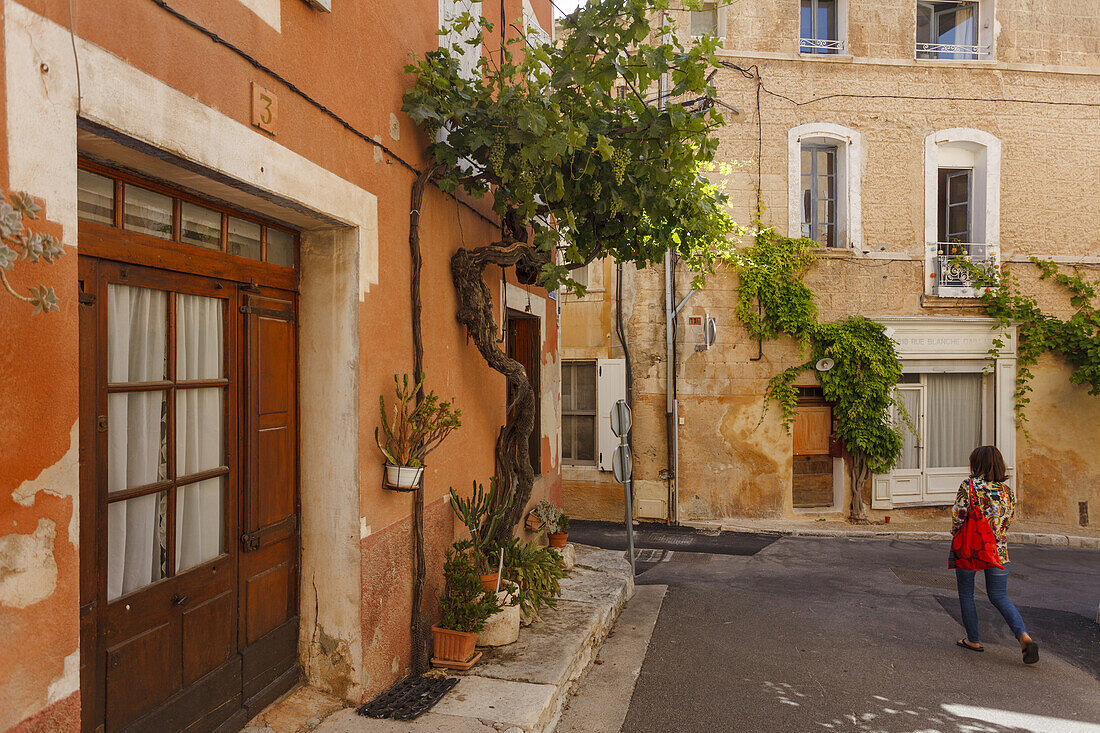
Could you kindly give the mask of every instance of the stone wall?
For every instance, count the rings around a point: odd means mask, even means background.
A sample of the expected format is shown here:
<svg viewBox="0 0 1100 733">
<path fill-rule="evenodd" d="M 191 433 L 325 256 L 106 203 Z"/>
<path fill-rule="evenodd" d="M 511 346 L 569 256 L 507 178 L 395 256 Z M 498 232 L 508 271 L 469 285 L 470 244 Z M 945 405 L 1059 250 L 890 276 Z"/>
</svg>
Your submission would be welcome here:
<svg viewBox="0 0 1100 733">
<path fill-rule="evenodd" d="M 977 61 L 914 60 L 915 1 L 848 1 L 848 53 L 835 56 L 799 56 L 797 3 L 769 1 L 727 4 L 723 60 L 744 69 L 723 68 L 714 80 L 720 98 L 739 112 L 724 111 L 726 124 L 718 130 L 718 160 L 733 164 L 733 173 L 722 178 L 736 221 L 751 224 L 759 179 L 765 225 L 789 233 L 788 130 L 807 123 L 829 123 L 853 129 L 863 137 L 860 247 L 825 252 L 805 279 L 816 295 L 822 321 L 860 314 L 873 318 L 982 316 L 972 301 L 924 297 L 926 224 L 925 141 L 932 132 L 967 127 L 995 136 L 1001 143 L 999 238 L 1002 256 L 1027 292 L 1035 293 L 1044 309 L 1064 317 L 1073 311 L 1063 291 L 1038 277 L 1026 257 L 1037 254 L 1084 266 L 1086 275 L 1100 268 L 1100 162 L 1094 141 L 1100 138 L 1100 7 L 1095 3 L 997 1 L 993 60 Z M 721 271 L 687 305 L 679 318 L 676 365 L 680 408 L 680 520 L 712 520 L 737 516 L 792 517 L 792 439 L 763 395 L 770 377 L 803 359 L 792 342 L 781 340 L 758 346 L 735 320 L 737 276 Z M 1100 469 L 1088 448 L 1100 438 L 1100 400 L 1067 381 L 1068 370 L 1053 358 L 1044 358 L 1037 370 L 1026 430 L 1017 431 L 1017 465 L 1021 517 L 1077 525 L 1079 502 L 1100 505 Z M 627 338 L 634 361 L 636 479 L 640 491 L 663 483 L 658 473 L 669 467 L 664 407 L 666 393 L 664 275 L 659 267 L 632 274 Z M 708 351 L 695 351 L 702 329 L 686 325 L 688 317 L 708 313 L 719 321 L 719 343 Z M 566 505 L 591 506 L 571 496 L 600 493 L 600 486 L 566 483 Z M 894 509 L 897 519 L 938 516 L 936 509 Z M 680 271 L 675 279 L 678 298 L 689 292 L 690 274 Z M 611 319 L 597 304 L 589 304 L 583 317 Z M 566 303 L 563 329 L 582 314 L 570 312 Z"/>
</svg>

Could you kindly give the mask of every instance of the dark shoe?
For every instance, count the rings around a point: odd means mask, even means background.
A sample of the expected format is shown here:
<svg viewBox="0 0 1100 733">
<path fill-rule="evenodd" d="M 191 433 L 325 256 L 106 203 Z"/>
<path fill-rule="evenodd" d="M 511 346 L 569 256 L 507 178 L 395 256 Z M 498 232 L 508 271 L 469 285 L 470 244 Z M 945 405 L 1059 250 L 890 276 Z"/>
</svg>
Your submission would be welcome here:
<svg viewBox="0 0 1100 733">
<path fill-rule="evenodd" d="M 1037 662 L 1039 658 L 1039 647 L 1037 643 L 1033 641 L 1027 642 L 1023 651 L 1023 662 L 1026 664 L 1033 664 Z"/>
<path fill-rule="evenodd" d="M 968 640 L 959 640 L 955 642 L 959 646 L 965 649 L 976 652 L 984 652 L 984 647 L 980 645 L 974 646 L 971 645 Z M 1037 649 L 1036 651 L 1036 659 L 1037 657 Z"/>
</svg>

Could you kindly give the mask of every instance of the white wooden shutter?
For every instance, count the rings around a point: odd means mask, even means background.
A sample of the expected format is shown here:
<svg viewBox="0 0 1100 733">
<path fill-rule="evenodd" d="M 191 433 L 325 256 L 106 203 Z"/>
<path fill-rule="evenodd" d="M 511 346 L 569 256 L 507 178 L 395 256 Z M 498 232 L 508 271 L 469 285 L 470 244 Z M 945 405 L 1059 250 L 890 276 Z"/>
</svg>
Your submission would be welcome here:
<svg viewBox="0 0 1100 733">
<path fill-rule="evenodd" d="M 610 416 L 613 407 L 618 400 L 626 400 L 626 371 L 624 359 L 599 359 L 597 363 L 597 400 L 598 466 L 600 470 L 611 471 L 613 451 L 620 443 L 620 439 L 612 432 Z"/>
<path fill-rule="evenodd" d="M 482 5 L 480 0 L 439 0 L 439 18 L 440 28 L 451 25 L 456 18 L 464 13 L 468 13 L 476 19 L 461 33 L 454 30 L 439 36 L 439 48 L 452 47 L 452 54 L 458 57 L 460 73 L 464 78 L 472 79 L 476 73 L 476 67 L 481 55 L 482 46 L 470 45 L 465 42 L 471 40 L 481 31 L 477 20 L 482 14 Z"/>
</svg>

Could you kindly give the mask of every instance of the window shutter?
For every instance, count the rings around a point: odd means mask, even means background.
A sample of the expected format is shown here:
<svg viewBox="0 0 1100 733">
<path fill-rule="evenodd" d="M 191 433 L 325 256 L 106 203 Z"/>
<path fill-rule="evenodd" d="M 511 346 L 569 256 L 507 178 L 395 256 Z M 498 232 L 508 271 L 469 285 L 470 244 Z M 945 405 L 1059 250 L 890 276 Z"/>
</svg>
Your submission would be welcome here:
<svg viewBox="0 0 1100 733">
<path fill-rule="evenodd" d="M 626 398 L 626 371 L 624 359 L 599 359 L 597 366 L 597 418 L 598 440 L 598 466 L 600 470 L 612 471 L 612 457 L 615 447 L 620 444 L 620 439 L 612 432 L 610 416 L 612 409 L 616 402 Z"/>
</svg>

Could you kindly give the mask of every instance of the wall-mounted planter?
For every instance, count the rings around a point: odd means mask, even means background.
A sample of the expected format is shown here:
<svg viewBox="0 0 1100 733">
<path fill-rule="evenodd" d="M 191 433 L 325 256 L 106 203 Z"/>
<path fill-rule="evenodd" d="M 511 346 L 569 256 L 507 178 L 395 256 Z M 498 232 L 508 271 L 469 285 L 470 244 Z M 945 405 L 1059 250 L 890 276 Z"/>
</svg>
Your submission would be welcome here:
<svg viewBox="0 0 1100 733">
<path fill-rule="evenodd" d="M 397 491 L 414 491 L 420 484 L 423 473 L 424 467 L 395 466 L 387 463 L 385 467 L 385 475 L 383 483 L 384 488 Z"/>
<path fill-rule="evenodd" d="M 526 516 L 525 522 L 525 526 L 527 530 L 534 532 L 544 529 L 545 523 L 534 511 L 530 511 Z"/>
</svg>

